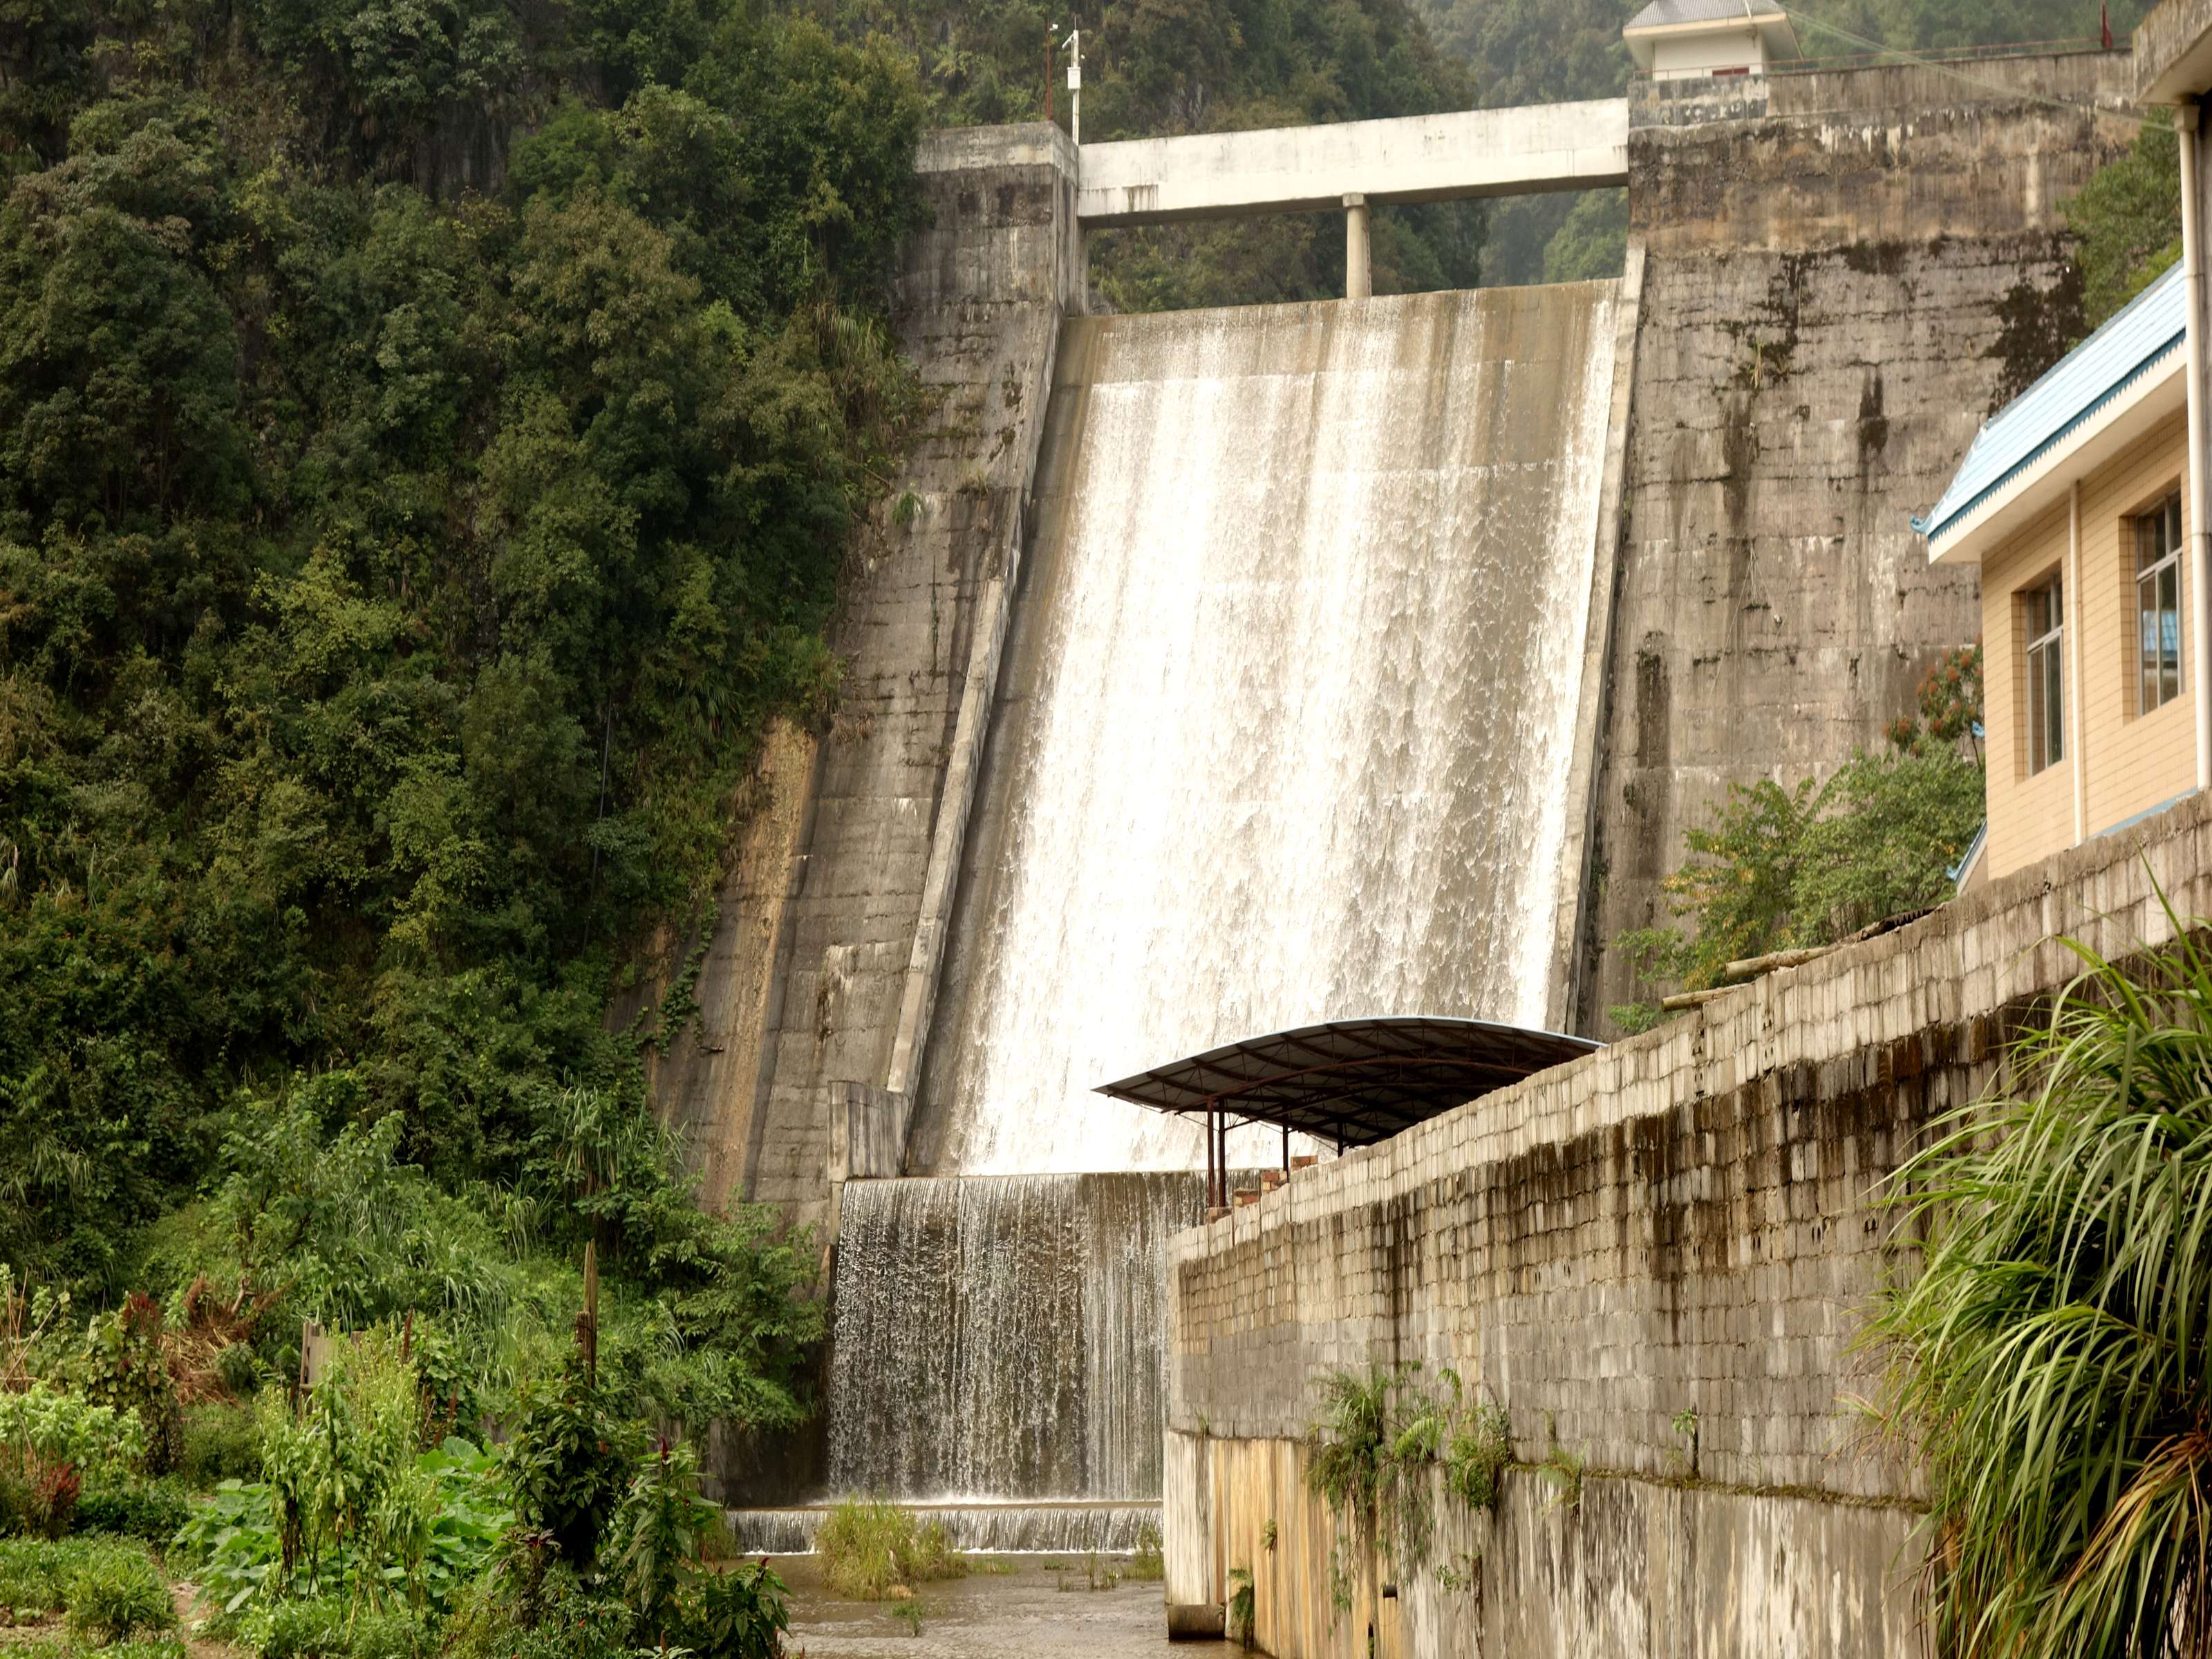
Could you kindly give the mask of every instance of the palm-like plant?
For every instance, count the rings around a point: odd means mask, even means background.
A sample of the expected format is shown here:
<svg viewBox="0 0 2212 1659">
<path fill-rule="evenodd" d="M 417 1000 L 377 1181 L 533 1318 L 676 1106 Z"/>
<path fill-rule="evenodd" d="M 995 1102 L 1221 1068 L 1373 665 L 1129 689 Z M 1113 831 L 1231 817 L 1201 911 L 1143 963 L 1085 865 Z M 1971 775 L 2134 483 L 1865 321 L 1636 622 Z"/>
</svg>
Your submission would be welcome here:
<svg viewBox="0 0 2212 1659">
<path fill-rule="evenodd" d="M 1897 1172 L 1891 1192 L 1922 1233 L 1924 1270 L 1886 1292 L 1872 1327 L 1891 1357 L 1882 1419 L 1925 1455 L 1932 1480 L 1928 1583 L 1939 1651 L 1964 1656 L 2212 1654 L 2212 958 L 2184 933 L 2123 969 L 2076 945 L 2087 966 L 2013 1050 L 2007 1089 L 1941 1121 L 1934 1142 Z"/>
</svg>

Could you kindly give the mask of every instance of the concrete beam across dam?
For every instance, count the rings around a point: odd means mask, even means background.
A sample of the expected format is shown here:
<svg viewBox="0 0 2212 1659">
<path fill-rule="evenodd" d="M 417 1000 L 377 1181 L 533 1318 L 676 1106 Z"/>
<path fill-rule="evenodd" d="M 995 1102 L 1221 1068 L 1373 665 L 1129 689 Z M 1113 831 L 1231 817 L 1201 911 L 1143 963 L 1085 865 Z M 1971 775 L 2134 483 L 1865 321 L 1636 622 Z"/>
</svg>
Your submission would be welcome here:
<svg viewBox="0 0 2212 1659">
<path fill-rule="evenodd" d="M 1376 204 L 1419 202 L 1621 185 L 1626 182 L 1627 100 L 1615 99 L 1285 128 L 1093 143 L 1082 147 L 1077 214 L 1084 228 L 1098 228 L 1338 208 L 1352 197 Z"/>
</svg>

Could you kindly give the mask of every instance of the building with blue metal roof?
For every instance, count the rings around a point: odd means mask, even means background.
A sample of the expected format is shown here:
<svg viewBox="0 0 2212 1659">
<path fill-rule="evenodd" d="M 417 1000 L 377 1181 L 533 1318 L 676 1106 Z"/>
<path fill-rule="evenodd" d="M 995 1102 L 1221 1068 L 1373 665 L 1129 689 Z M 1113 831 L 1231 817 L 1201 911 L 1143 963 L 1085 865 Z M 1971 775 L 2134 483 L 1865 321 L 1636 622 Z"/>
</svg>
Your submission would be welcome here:
<svg viewBox="0 0 2212 1659">
<path fill-rule="evenodd" d="M 1941 499 L 1913 523 L 1937 562 L 1978 565 L 1981 574 L 1989 817 L 1984 857 L 1987 874 L 1998 877 L 2153 811 L 2197 787 L 2194 678 L 2187 617 L 2196 598 L 2189 557 L 2186 289 L 2182 269 L 2171 268 L 1983 426 Z"/>
</svg>

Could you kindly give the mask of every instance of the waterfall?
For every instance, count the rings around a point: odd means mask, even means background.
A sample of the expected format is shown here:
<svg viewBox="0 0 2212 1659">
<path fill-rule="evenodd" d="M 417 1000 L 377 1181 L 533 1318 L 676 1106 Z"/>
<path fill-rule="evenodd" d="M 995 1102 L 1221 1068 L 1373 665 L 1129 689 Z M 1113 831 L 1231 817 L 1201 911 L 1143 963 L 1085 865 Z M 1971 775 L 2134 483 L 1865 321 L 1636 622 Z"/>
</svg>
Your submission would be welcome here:
<svg viewBox="0 0 2212 1659">
<path fill-rule="evenodd" d="M 1157 1500 L 1160 1491 L 1164 1242 L 1198 1218 L 1201 1182 L 1193 1175 L 1126 1174 L 864 1182 L 845 1187 L 835 1277 L 836 1319 L 830 1384 L 829 1488 L 836 1492 L 932 1500 Z"/>
<path fill-rule="evenodd" d="M 1189 1167 L 1203 1160 L 1198 1130 L 1091 1094 L 1095 1085 L 1254 1032 L 1369 1012 L 1455 1013 L 1541 1024 L 1550 970 L 1612 382 L 1615 283 L 1601 283 L 1071 321 L 1064 333 L 1030 552 L 917 1115 L 919 1166 L 949 1174 Z M 1231 1156 L 1265 1163 L 1276 1149 L 1252 1131 Z"/>
<path fill-rule="evenodd" d="M 837 1248 L 827 1449 L 829 1492 L 933 1502 L 963 1535 L 1064 1548 L 1067 1540 L 1130 1537 L 1161 1492 L 1165 1237 L 1198 1216 L 1198 1130 L 1099 1097 L 1094 1085 L 1251 1033 L 1353 1014 L 1421 1012 L 1542 1024 L 1550 977 L 1613 376 L 1615 283 L 1071 321 L 1064 327 L 1028 554 L 966 853 L 908 1162 L 939 1177 L 846 1184 Z M 756 1511 L 746 1537 L 807 1538 L 819 1510 Z M 1243 1131 L 1231 1158 L 1260 1165 L 1280 1155 L 1273 1132 Z"/>
</svg>

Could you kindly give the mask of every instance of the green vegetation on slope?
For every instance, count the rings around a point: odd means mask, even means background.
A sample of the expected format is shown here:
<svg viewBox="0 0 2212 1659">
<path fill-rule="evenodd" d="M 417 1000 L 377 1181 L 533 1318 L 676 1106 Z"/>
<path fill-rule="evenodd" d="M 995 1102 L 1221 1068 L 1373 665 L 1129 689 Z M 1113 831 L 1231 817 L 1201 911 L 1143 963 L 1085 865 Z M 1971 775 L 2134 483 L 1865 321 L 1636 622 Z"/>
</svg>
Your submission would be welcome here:
<svg viewBox="0 0 2212 1659">
<path fill-rule="evenodd" d="M 2106 164 L 2065 207 L 2067 220 L 2080 238 L 2074 259 L 2082 276 L 2085 321 L 2090 329 L 2103 322 L 2179 258 L 2181 227 L 2179 143 L 2168 112 L 2153 110 L 2128 153 Z"/>
<path fill-rule="evenodd" d="M 878 31 L 916 55 L 933 124 L 957 125 L 1042 118 L 1049 80 L 1055 118 L 1066 125 L 1065 54 L 1047 55 L 1074 19 L 1083 25 L 1083 135 L 1086 142 L 1425 113 L 1469 106 L 1470 86 L 1462 65 L 1437 50 L 1407 0 L 1103 0 L 1073 12 L 1020 0 L 837 0 L 835 26 L 849 39 Z M 1091 240 L 1092 286 L 1104 304 L 1123 311 L 1340 296 L 1344 276 L 1342 216 L 1328 214 L 1097 234 Z M 1371 235 L 1376 292 L 1474 286 L 1481 249 L 1481 210 L 1474 203 L 1378 210 Z"/>
<path fill-rule="evenodd" d="M 734 795 L 767 716 L 824 717 L 837 678 L 822 637 L 848 526 L 884 478 L 917 392 L 872 315 L 915 206 L 910 161 L 925 104 L 912 68 L 883 46 L 844 46 L 817 25 L 712 3 L 641 14 L 474 2 L 433 15 L 296 0 L 141 8 L 66 0 L 0 33 L 0 151 L 15 176 L 0 213 L 0 1255 L 37 1274 L 114 1293 L 138 1271 L 133 1230 L 226 1179 L 329 1184 L 343 1169 L 395 1258 L 420 1252 L 402 1219 L 483 1184 L 532 1211 L 509 1231 L 567 1255 L 583 1233 L 650 1289 L 704 1288 L 751 1253 L 753 1231 L 697 1219 L 647 1117 L 638 1051 L 665 1026 L 610 1035 L 605 1021 L 623 948 L 649 921 L 707 906 Z M 296 1286 L 294 1239 L 240 1208 L 210 1252 Z M 470 1243 L 501 1212 L 470 1195 L 434 1234 L 481 1275 L 503 1259 Z M 301 1237 L 330 1227 L 316 1198 L 297 1217 Z"/>
<path fill-rule="evenodd" d="M 1924 679 L 1917 715 L 1893 724 L 1887 754 L 1857 754 L 1825 781 L 1805 779 L 1789 789 L 1771 779 L 1735 787 L 1714 823 L 1688 832 L 1689 858 L 1662 883 L 1676 922 L 1631 931 L 1612 940 L 1612 948 L 1627 952 L 1649 994 L 1718 986 L 1729 963 L 1782 950 L 1832 944 L 1875 922 L 1941 902 L 1954 892 L 1950 872 L 1967 850 L 1984 817 L 1984 767 L 1978 734 L 1982 701 L 1982 651 L 1978 644 L 1956 650 Z M 1608 1018 L 1628 1032 L 1649 1029 L 1662 1015 L 1654 1000 L 1609 1008 Z"/>
</svg>

